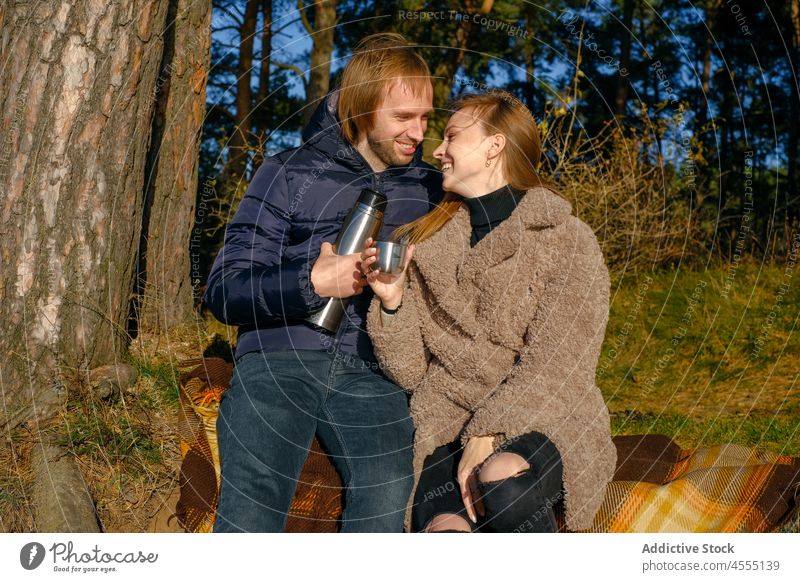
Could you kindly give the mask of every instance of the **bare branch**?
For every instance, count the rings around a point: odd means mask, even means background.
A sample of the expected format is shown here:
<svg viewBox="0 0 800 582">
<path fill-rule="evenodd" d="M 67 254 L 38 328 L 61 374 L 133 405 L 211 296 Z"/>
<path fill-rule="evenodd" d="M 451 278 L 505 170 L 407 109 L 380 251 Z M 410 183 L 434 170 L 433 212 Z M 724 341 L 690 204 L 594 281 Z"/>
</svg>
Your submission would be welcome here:
<svg viewBox="0 0 800 582">
<path fill-rule="evenodd" d="M 279 68 L 291 70 L 295 72 L 301 79 L 303 81 L 304 87 L 307 87 L 307 81 L 302 70 L 296 65 L 288 63 L 283 63 L 275 61 L 272 61 L 272 64 Z"/>
<path fill-rule="evenodd" d="M 227 15 L 230 16 L 233 21 L 240 24 L 244 17 L 244 13 L 234 14 L 230 9 L 231 4 L 227 6 L 215 6 L 215 10 L 221 11 Z M 239 8 L 234 3 L 233 6 L 236 8 Z"/>
<path fill-rule="evenodd" d="M 280 33 L 283 33 L 284 30 L 296 24 L 297 20 L 289 20 L 284 22 L 281 26 L 277 28 L 273 25 L 272 32 L 273 36 Z"/>
<path fill-rule="evenodd" d="M 303 25 L 309 35 L 313 35 L 314 31 L 310 24 L 305 12 L 305 7 L 302 0 L 298 0 L 297 5 Z"/>
<path fill-rule="evenodd" d="M 227 26 L 213 27 L 212 30 L 213 33 L 218 33 L 223 31 L 236 30 L 238 31 L 239 26 L 237 25 L 229 25 Z"/>
</svg>

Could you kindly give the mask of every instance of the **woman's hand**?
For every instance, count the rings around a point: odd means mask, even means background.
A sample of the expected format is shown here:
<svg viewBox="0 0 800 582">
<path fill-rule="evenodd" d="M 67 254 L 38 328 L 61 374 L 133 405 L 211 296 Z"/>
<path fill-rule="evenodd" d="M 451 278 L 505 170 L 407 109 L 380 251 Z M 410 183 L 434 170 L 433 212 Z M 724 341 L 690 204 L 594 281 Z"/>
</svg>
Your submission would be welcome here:
<svg viewBox="0 0 800 582">
<path fill-rule="evenodd" d="M 462 498 L 464 505 L 471 520 L 475 523 L 477 519 L 475 504 L 473 497 L 473 489 L 475 485 L 477 471 L 481 465 L 494 451 L 494 436 L 485 436 L 483 437 L 471 437 L 465 445 L 457 471 L 457 480 L 460 486 Z"/>
<path fill-rule="evenodd" d="M 406 274 L 416 245 L 410 245 L 406 252 L 404 269 L 398 273 L 386 274 L 376 270 L 370 270 L 369 266 L 377 262 L 377 249 L 371 245 L 375 242 L 372 238 L 367 238 L 361 257 L 361 271 L 365 274 L 367 282 L 375 293 L 380 299 L 382 304 L 388 309 L 395 309 L 401 304 L 405 286 Z"/>
</svg>

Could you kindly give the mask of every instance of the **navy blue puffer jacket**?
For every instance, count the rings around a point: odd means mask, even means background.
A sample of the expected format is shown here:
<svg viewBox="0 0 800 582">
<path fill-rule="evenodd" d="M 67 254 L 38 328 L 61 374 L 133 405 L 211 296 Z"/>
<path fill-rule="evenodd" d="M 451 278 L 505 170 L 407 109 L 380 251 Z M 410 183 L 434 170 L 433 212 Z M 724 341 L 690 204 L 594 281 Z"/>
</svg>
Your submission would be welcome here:
<svg viewBox="0 0 800 582">
<path fill-rule="evenodd" d="M 310 283 L 310 271 L 319 254 L 322 241 L 334 243 L 345 217 L 356 202 L 363 187 L 383 192 L 389 198 L 380 238 L 386 238 L 394 228 L 417 218 L 432 209 L 442 198 L 440 172 L 421 160 L 421 146 L 410 165 L 375 173 L 361 155 L 342 137 L 336 113 L 337 92 L 332 92 L 319 106 L 303 134 L 304 144 L 266 159 L 257 170 L 233 219 L 227 226 L 223 247 L 216 258 L 207 282 L 204 301 L 217 320 L 239 327 L 236 357 L 255 351 L 318 350 L 338 350 L 355 355 L 369 362 L 376 361 L 364 322 L 373 293 L 369 287 L 351 300 L 338 331 L 333 333 L 318 330 L 302 320 L 325 305 L 326 300 L 316 295 Z"/>
</svg>

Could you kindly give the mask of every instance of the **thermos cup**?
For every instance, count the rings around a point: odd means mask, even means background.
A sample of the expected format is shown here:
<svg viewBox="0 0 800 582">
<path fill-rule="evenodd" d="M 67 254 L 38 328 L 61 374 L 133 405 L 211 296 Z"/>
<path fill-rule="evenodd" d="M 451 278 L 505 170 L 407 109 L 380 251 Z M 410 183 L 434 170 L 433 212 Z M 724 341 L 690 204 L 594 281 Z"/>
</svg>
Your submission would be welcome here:
<svg viewBox="0 0 800 582">
<path fill-rule="evenodd" d="M 370 270 L 374 270 L 378 269 L 385 274 L 390 274 L 400 272 L 405 268 L 405 257 L 408 246 L 400 242 L 388 241 L 375 241 L 374 245 L 377 250 L 377 261 L 370 266 Z"/>
<path fill-rule="evenodd" d="M 355 205 L 348 214 L 334 244 L 333 251 L 340 256 L 361 251 L 367 238 L 376 238 L 382 226 L 387 199 L 383 194 L 368 189 L 364 189 Z M 332 332 L 337 331 L 349 299 L 330 298 L 324 307 L 310 316 L 307 320 L 314 325 Z"/>
</svg>

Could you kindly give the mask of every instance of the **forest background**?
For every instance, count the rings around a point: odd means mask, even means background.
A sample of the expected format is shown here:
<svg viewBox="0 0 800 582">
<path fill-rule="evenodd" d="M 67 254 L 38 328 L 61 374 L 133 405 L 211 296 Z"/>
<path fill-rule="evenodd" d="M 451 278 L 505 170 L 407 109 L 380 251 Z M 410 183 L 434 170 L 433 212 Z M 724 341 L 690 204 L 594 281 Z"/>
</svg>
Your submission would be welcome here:
<svg viewBox="0 0 800 582">
<path fill-rule="evenodd" d="M 202 288 L 228 222 L 263 157 L 300 144 L 300 131 L 321 98 L 334 88 L 356 42 L 372 32 L 397 31 L 419 46 L 434 75 L 435 107 L 424 145 L 427 160 L 441 138 L 449 100 L 461 93 L 499 88 L 510 91 L 533 111 L 546 147 L 541 167 L 597 235 L 612 274 L 611 314 L 597 380 L 611 411 L 614 434 L 665 433 L 685 448 L 734 442 L 780 454 L 800 455 L 797 318 L 800 313 L 798 161 L 800 1 L 670 0 L 480 0 L 452 1 L 320 0 L 156 0 L 112 1 L 75 0 L 0 5 L 0 233 L 0 328 L 3 443 L 0 447 L 0 531 L 32 531 L 46 527 L 56 457 L 62 465 L 64 483 L 85 483 L 85 493 L 60 502 L 87 506 L 101 531 L 147 531 L 175 493 L 180 455 L 177 427 L 179 363 L 205 353 L 229 358 L 236 331 L 214 321 L 201 306 Z"/>
</svg>

